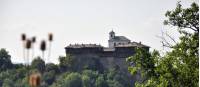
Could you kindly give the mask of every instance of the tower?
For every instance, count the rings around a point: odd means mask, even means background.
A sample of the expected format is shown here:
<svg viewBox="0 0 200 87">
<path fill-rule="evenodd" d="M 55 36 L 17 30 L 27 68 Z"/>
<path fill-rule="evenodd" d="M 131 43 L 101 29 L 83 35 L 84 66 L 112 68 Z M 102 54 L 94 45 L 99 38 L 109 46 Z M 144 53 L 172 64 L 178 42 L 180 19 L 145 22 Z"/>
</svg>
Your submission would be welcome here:
<svg viewBox="0 0 200 87">
<path fill-rule="evenodd" d="M 109 34 L 109 39 L 111 39 L 109 40 L 114 39 L 115 35 L 115 32 L 112 30 Z"/>
<path fill-rule="evenodd" d="M 113 48 L 115 43 L 113 42 L 115 38 L 115 32 L 112 30 L 113 31 L 109 32 L 109 38 L 108 43 L 110 48 Z"/>
</svg>

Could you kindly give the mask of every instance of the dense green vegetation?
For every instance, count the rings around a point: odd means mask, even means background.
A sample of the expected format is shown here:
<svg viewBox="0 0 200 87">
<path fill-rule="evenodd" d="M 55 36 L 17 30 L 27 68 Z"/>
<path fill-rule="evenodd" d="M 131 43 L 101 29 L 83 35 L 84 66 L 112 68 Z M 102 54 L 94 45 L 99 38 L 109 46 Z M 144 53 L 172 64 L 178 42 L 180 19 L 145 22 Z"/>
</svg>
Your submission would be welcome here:
<svg viewBox="0 0 200 87">
<path fill-rule="evenodd" d="M 192 3 L 190 8 L 182 8 L 181 4 L 179 3 L 178 2 L 176 9 L 172 11 L 167 11 L 166 15 L 165 16 L 169 19 L 165 21 L 164 20 L 164 24 L 169 25 L 176 27 L 178 31 L 181 35 L 178 42 L 174 45 L 173 45 L 169 43 L 164 44 L 164 46 L 171 48 L 171 51 L 167 52 L 165 55 L 161 56 L 159 52 L 155 50 L 152 52 L 148 52 L 141 48 L 138 48 L 136 53 L 133 57 L 129 57 L 127 61 L 136 63 L 135 64 L 135 66 L 131 66 L 130 65 L 129 70 L 132 74 L 136 74 L 137 72 L 141 72 L 144 80 L 136 83 L 136 87 L 198 87 L 199 85 L 199 8 L 198 4 L 194 3 Z"/>
<path fill-rule="evenodd" d="M 57 64 L 49 63 L 45 64 L 45 62 L 39 57 L 35 58 L 28 67 L 21 64 L 12 64 L 11 60 L 10 59 L 11 57 L 5 49 L 1 49 L 0 52 L 0 61 L 1 61 L 0 65 L 1 69 L 0 74 L 0 87 L 29 87 L 28 77 L 29 77 L 32 72 L 36 72 L 36 71 L 41 73 L 41 87 L 130 87 L 130 82 L 126 74 L 114 68 L 109 70 L 103 70 L 101 69 L 103 68 L 96 64 L 99 64 L 96 59 L 90 59 L 86 60 L 81 65 L 81 62 L 77 62 L 78 60 L 69 55 L 59 57 L 59 61 L 60 63 L 56 65 Z"/>
</svg>

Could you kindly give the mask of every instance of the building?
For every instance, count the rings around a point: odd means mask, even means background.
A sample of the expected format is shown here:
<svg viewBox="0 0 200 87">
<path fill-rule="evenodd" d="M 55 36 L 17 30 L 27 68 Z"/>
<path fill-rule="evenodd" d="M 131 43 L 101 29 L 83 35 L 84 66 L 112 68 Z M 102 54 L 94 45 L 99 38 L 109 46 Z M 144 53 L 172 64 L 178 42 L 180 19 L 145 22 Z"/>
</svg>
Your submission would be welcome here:
<svg viewBox="0 0 200 87">
<path fill-rule="evenodd" d="M 70 44 L 69 46 L 65 47 L 66 54 L 70 54 L 76 57 L 93 57 L 97 57 L 101 59 L 105 59 L 102 61 L 106 60 L 106 58 L 114 58 L 114 60 L 117 59 L 122 59 L 123 61 L 128 57 L 134 55 L 136 46 L 137 47 L 141 47 L 146 49 L 149 50 L 149 46 L 144 45 L 140 42 L 134 42 L 130 40 L 124 36 L 116 36 L 114 31 L 111 31 L 109 34 L 109 38 L 108 42 L 109 46 L 108 47 L 104 47 L 100 45 L 94 44 Z M 112 64 L 111 62 L 110 64 Z"/>
<path fill-rule="evenodd" d="M 122 45 L 129 44 L 131 41 L 127 38 L 123 36 L 115 36 L 115 32 L 113 31 L 112 30 L 109 34 L 109 38 L 108 42 L 109 44 L 109 48 L 113 48 L 119 45 Z"/>
<path fill-rule="evenodd" d="M 78 55 L 79 54 L 94 54 L 99 56 L 100 57 L 111 57 L 122 58 L 126 58 L 134 54 L 134 48 L 138 47 L 142 47 L 146 49 L 149 49 L 149 46 L 148 46 L 141 44 L 141 42 L 137 43 L 139 42 L 131 42 L 131 40 L 130 40 L 124 36 L 116 36 L 114 31 L 111 31 L 109 34 L 108 47 L 104 47 L 100 45 L 94 44 L 70 44 L 69 46 L 65 47 L 66 54 Z"/>
<path fill-rule="evenodd" d="M 124 36 L 116 36 L 114 31 L 111 31 L 109 34 L 108 47 L 104 47 L 100 45 L 94 44 L 70 44 L 69 46 L 65 47 L 66 54 L 70 54 L 76 58 L 80 59 L 79 60 L 79 62 L 83 62 L 85 60 L 94 58 L 98 60 L 105 70 L 106 69 L 112 68 L 116 66 L 122 71 L 128 72 L 128 65 L 126 62 L 126 58 L 135 54 L 135 48 L 137 47 L 141 47 L 146 49 L 149 50 L 149 46 L 144 45 L 140 42 L 134 42 Z M 135 80 L 136 79 L 140 78 L 140 76 L 135 76 Z"/>
</svg>

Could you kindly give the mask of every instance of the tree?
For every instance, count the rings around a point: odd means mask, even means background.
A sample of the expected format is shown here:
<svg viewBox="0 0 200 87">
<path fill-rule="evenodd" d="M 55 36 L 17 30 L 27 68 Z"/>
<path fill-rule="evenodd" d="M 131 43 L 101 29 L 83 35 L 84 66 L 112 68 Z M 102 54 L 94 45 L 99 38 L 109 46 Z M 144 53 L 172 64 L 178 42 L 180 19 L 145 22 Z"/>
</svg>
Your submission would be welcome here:
<svg viewBox="0 0 200 87">
<path fill-rule="evenodd" d="M 44 72 L 45 70 L 45 62 L 39 57 L 37 57 L 37 58 L 33 60 L 31 64 L 31 68 L 39 70 L 40 72 Z"/>
<path fill-rule="evenodd" d="M 71 73 L 65 78 L 64 79 L 63 83 L 61 83 L 61 86 L 64 87 L 83 87 L 82 82 L 81 75 L 77 73 Z"/>
<path fill-rule="evenodd" d="M 95 86 L 95 82 L 97 78 L 99 75 L 100 74 L 96 71 L 88 70 L 84 70 L 83 72 L 82 70 L 82 75 L 85 75 L 89 77 L 90 79 L 90 84 L 92 87 Z"/>
<path fill-rule="evenodd" d="M 108 85 L 110 86 L 108 87 L 112 86 L 110 87 L 115 87 L 116 83 L 117 84 L 119 85 L 116 87 L 130 87 L 130 79 L 128 77 L 127 73 L 124 73 L 116 68 L 111 68 L 113 69 L 109 69 L 108 72 L 105 73 Z"/>
<path fill-rule="evenodd" d="M 24 69 L 9 69 L 0 73 L 0 83 L 1 81 L 0 86 L 2 87 L 2 85 L 5 85 L 6 87 L 6 85 L 10 87 L 17 87 L 13 85 L 16 85 L 16 83 L 26 76 L 27 71 Z"/>
<path fill-rule="evenodd" d="M 60 72 L 59 71 L 59 70 L 58 66 L 52 63 L 50 63 L 46 64 L 46 65 L 45 69 L 46 67 L 45 71 L 47 72 L 54 71 L 56 73 Z"/>
<path fill-rule="evenodd" d="M 10 79 L 5 79 L 3 84 L 2 87 L 13 87 L 14 85 L 13 84 L 14 82 Z"/>
<path fill-rule="evenodd" d="M 165 21 L 164 20 L 164 24 L 167 24 L 178 28 L 179 33 L 181 34 L 179 42 L 171 47 L 172 51 L 168 52 L 164 55 L 160 56 L 159 52 L 155 50 L 152 52 L 148 52 L 145 50 L 141 48 L 137 48 L 137 51 L 135 55 L 128 58 L 127 60 L 129 63 L 134 62 L 134 66 L 129 66 L 129 70 L 132 74 L 136 74 L 138 72 L 142 73 L 143 79 L 144 80 L 135 84 L 136 87 L 144 87 L 148 86 L 153 87 L 184 87 L 182 86 L 191 87 L 198 87 L 199 75 L 199 57 L 199 25 L 199 7 L 196 3 L 192 3 L 191 7 L 186 9 L 182 8 L 180 3 L 178 3 L 176 9 L 172 11 L 167 11 L 166 16 L 169 19 Z"/>
<path fill-rule="evenodd" d="M 83 87 L 93 87 L 91 81 L 90 77 L 86 75 L 82 75 L 82 79 Z"/>
<path fill-rule="evenodd" d="M 108 86 L 109 87 L 125 87 L 117 81 L 115 80 L 107 80 Z"/>
<path fill-rule="evenodd" d="M 43 75 L 43 79 L 45 82 L 46 83 L 49 85 L 50 85 L 55 81 L 56 75 L 55 71 L 48 71 L 50 72 L 45 72 Z"/>
<path fill-rule="evenodd" d="M 180 5 L 180 1 L 179 3 L 178 1 L 176 9 L 172 11 L 167 11 L 165 15 L 167 18 L 168 16 L 168 20 L 166 20 L 165 19 L 164 24 L 167 25 L 177 26 L 178 28 L 183 30 L 188 29 L 192 30 L 197 33 L 199 32 L 199 8 L 198 4 L 194 3 L 192 3 L 190 8 L 183 9 L 181 3 Z"/>
<path fill-rule="evenodd" d="M 100 58 L 90 57 L 92 58 L 88 57 L 90 58 L 85 58 L 80 61 L 77 62 L 82 66 L 84 66 L 80 68 L 83 68 L 79 70 L 85 69 L 92 70 L 96 71 L 103 72 L 103 66 L 99 59 Z"/>
<path fill-rule="evenodd" d="M 0 72 L 4 70 L 5 70 L 9 69 L 13 67 L 13 65 L 11 61 L 11 57 L 5 49 L 0 49 Z"/>
<path fill-rule="evenodd" d="M 22 80 L 20 84 L 22 84 L 19 86 L 23 87 L 30 87 L 28 80 L 29 82 L 28 78 L 30 77 L 25 77 L 23 78 L 22 79 Z M 18 82 L 17 84 L 19 84 Z M 21 85 L 22 85 L 23 86 L 21 86 Z"/>
<path fill-rule="evenodd" d="M 60 56 L 59 59 L 59 66 L 62 72 L 66 71 L 67 70 L 73 70 L 73 68 L 75 65 L 75 61 L 74 57 L 73 57 L 69 54 L 65 55 L 67 56 Z"/>
<path fill-rule="evenodd" d="M 102 75 L 99 75 L 97 79 L 96 78 L 95 87 L 108 87 L 108 85 L 106 81 Z"/>
<path fill-rule="evenodd" d="M 65 82 L 63 82 L 66 77 L 67 79 L 67 77 L 70 73 L 71 72 L 66 72 L 64 73 L 63 73 L 56 77 L 56 79 L 52 85 L 49 87 L 62 87 L 62 84 Z"/>
</svg>

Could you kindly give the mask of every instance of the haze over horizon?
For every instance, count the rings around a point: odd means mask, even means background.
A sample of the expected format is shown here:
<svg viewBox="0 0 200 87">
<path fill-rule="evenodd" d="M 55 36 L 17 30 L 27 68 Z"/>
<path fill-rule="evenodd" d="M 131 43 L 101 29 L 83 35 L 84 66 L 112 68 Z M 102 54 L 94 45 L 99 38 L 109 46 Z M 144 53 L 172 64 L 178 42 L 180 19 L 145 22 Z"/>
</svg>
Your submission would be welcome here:
<svg viewBox="0 0 200 87">
<path fill-rule="evenodd" d="M 12 57 L 12 62 L 19 63 L 23 62 L 21 34 L 25 32 L 28 37 L 36 36 L 35 56 L 40 56 L 41 54 L 39 47 L 40 43 L 42 39 L 47 39 L 48 32 L 52 32 L 54 35 L 54 39 L 52 43 L 52 54 L 50 61 L 56 63 L 58 62 L 57 58 L 61 55 L 65 55 L 64 47 L 68 45 L 77 43 L 82 44 L 82 43 L 86 44 L 93 43 L 100 44 L 106 47 L 108 43 L 108 35 L 111 30 L 115 31 L 116 35 L 125 36 L 131 40 L 136 42 L 140 42 L 151 47 L 151 51 L 152 49 L 163 50 L 161 42 L 160 44 L 161 39 L 155 36 L 161 35 L 161 31 L 168 31 L 171 35 L 177 39 L 178 35 L 176 31 L 171 28 L 173 27 L 165 26 L 163 24 L 163 20 L 165 20 L 165 13 L 167 10 L 171 10 L 175 8 L 176 4 L 179 0 L 167 0 L 163 1 L 159 0 L 150 0 L 152 1 L 144 0 L 75 0 L 71 1 L 67 0 L 0 0 L 0 38 L 1 42 L 0 44 L 0 48 L 6 48 L 6 49 Z M 182 7 L 188 7 L 194 0 L 181 0 Z"/>
</svg>

